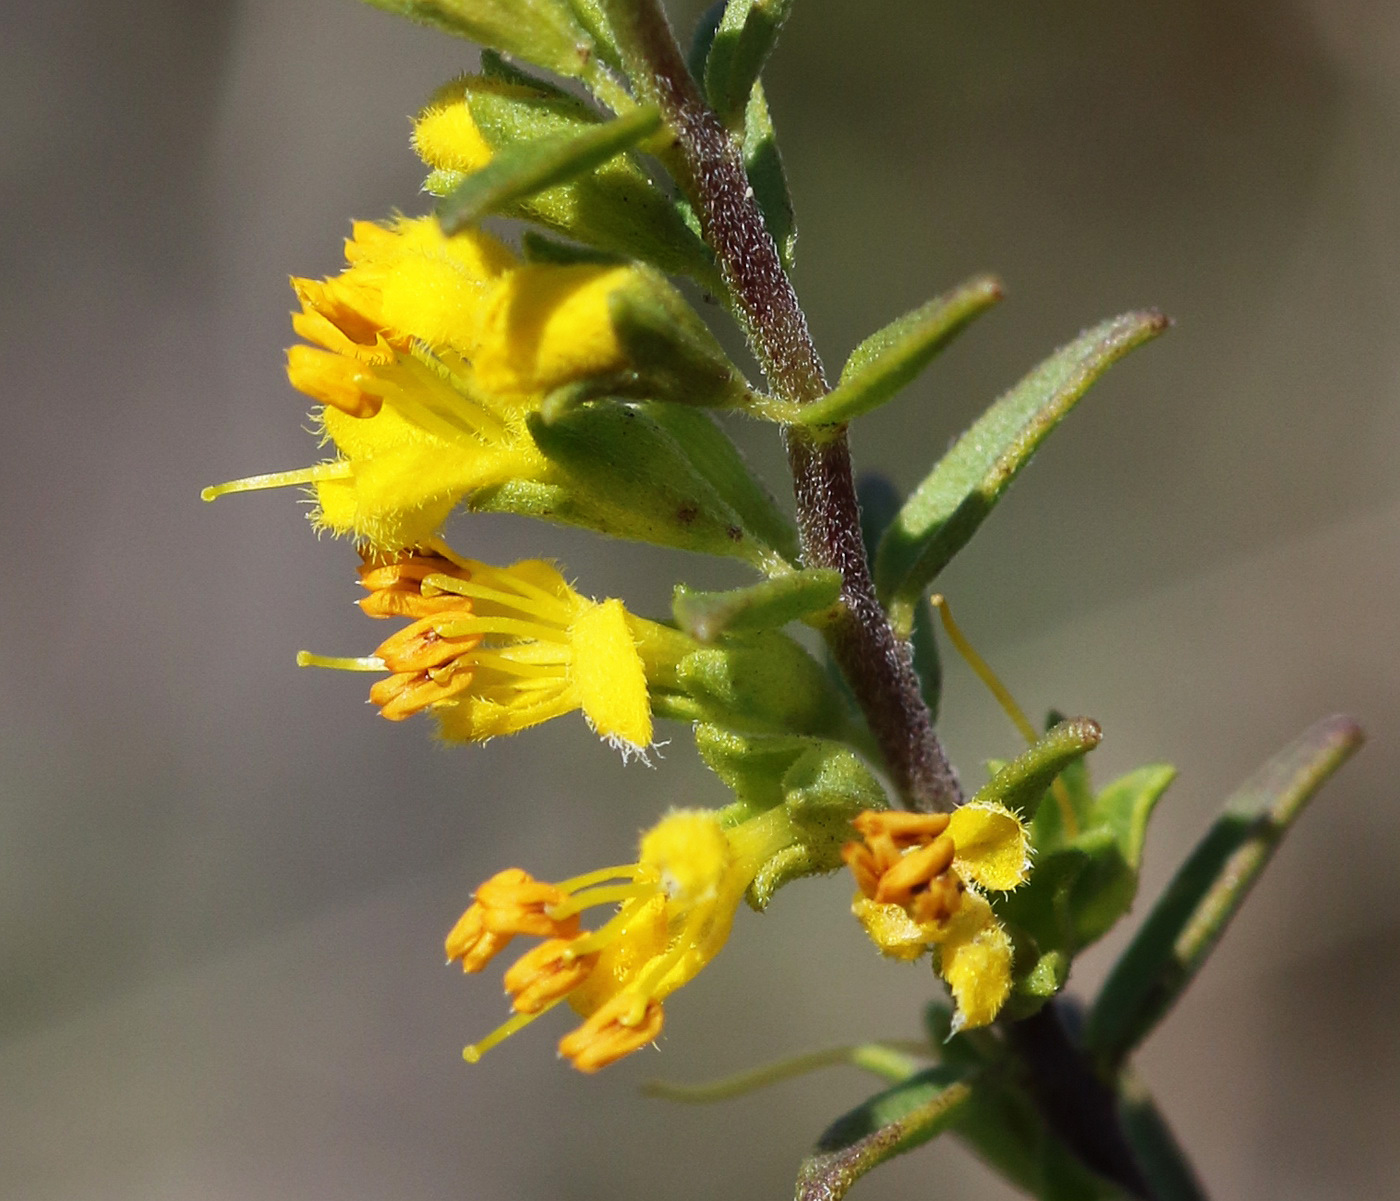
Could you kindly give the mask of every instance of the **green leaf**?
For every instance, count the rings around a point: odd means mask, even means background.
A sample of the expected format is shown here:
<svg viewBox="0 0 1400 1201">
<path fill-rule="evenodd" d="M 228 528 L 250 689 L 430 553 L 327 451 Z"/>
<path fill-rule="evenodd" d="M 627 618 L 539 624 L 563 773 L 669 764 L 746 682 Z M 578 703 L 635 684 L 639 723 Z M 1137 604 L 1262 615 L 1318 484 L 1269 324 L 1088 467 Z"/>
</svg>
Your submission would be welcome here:
<svg viewBox="0 0 1400 1201">
<path fill-rule="evenodd" d="M 1334 716 L 1316 724 L 1271 760 L 1229 800 L 1224 812 L 1181 867 L 1110 974 L 1094 1005 L 1086 1026 L 1086 1045 L 1110 1071 L 1149 1033 L 1201 968 L 1283 837 L 1316 791 L 1361 744 L 1364 736 L 1354 719 Z"/>
<path fill-rule="evenodd" d="M 598 47 L 564 0 L 368 0 L 373 6 L 510 54 L 567 77 L 585 76 Z"/>
<path fill-rule="evenodd" d="M 704 64 L 704 85 L 709 102 L 726 126 L 734 127 L 743 115 L 761 71 L 793 6 L 793 0 L 729 0 L 715 30 Z"/>
<path fill-rule="evenodd" d="M 590 171 L 506 204 L 501 215 L 527 220 L 598 249 L 649 262 L 669 273 L 690 274 L 705 287 L 719 286 L 713 255 L 679 212 L 673 199 L 654 182 L 630 154 L 618 154 Z M 484 54 L 482 76 L 464 76 L 438 89 L 424 112 L 464 102 L 473 123 L 496 159 L 525 145 L 552 144 L 606 129 L 596 111 L 576 97 L 500 61 L 499 56 Z M 452 194 L 477 174 L 454 169 L 449 162 L 433 158 L 431 150 L 420 145 L 419 150 L 432 169 L 423 187 L 440 198 Z"/>
<path fill-rule="evenodd" d="M 1026 821 L 1033 820 L 1040 803 L 1051 783 L 1062 770 L 1098 745 L 1103 734 L 1097 722 L 1087 718 L 1073 718 L 1059 723 L 1019 756 L 1002 767 L 970 799 L 970 803 L 995 802 L 1022 813 Z"/>
<path fill-rule="evenodd" d="M 1101 938 L 1130 908 L 1136 895 L 1148 820 L 1158 801 L 1176 776 L 1175 768 L 1165 765 L 1151 765 L 1134 771 L 1107 786 L 1095 799 L 1089 811 L 1088 829 L 1071 845 L 1091 852 L 1084 870 L 1074 882 L 1070 904 L 1073 915 L 1073 944 L 1070 950 L 1075 953 Z M 1107 836 L 1108 842 L 1093 853 L 1088 838 Z M 1043 812 L 1054 806 L 1042 806 Z"/>
<path fill-rule="evenodd" d="M 605 266 L 609 267 L 625 265 L 627 260 L 619 254 L 592 247 L 563 241 L 541 234 L 535 230 L 525 229 L 521 236 L 521 255 L 527 262 L 566 266 L 580 265 Z"/>
<path fill-rule="evenodd" d="M 889 799 L 869 768 L 849 749 L 833 742 L 817 741 L 799 756 L 783 774 L 781 785 L 784 806 L 801 839 L 765 861 L 757 871 L 745 897 L 752 907 L 762 912 L 778 889 L 793 880 L 836 870 L 842 866 L 841 849 L 854 836 L 850 821 L 863 810 L 887 808 Z"/>
<path fill-rule="evenodd" d="M 1045 438 L 1111 364 L 1132 349 L 1157 336 L 1168 327 L 1168 320 L 1156 311 L 1133 312 L 1096 326 L 1063 348 L 992 405 L 955 444 L 909 498 L 883 540 L 875 564 L 875 579 L 880 596 L 888 602 L 899 628 L 908 628 L 915 602 L 962 546 L 968 541 Z"/>
<path fill-rule="evenodd" d="M 446 233 L 454 233 L 490 214 L 500 212 L 516 202 L 594 170 L 613 157 L 633 147 L 660 128 L 661 118 L 656 107 L 647 106 L 605 123 L 586 127 L 577 133 L 518 143 L 498 150 L 487 165 L 471 173 L 438 205 L 438 216 Z"/>
<path fill-rule="evenodd" d="M 923 1144 L 950 1126 L 973 1092 L 973 1086 L 945 1067 L 934 1067 L 873 1097 L 837 1120 L 819 1139 L 816 1152 L 802 1163 L 797 1180 L 796 1201 L 839 1201 L 861 1176 L 895 1156 Z"/>
<path fill-rule="evenodd" d="M 536 493 L 526 489 L 483 490 L 474 500 L 473 507 L 487 511 L 512 511 L 585 526 L 617 536 L 700 552 L 742 558 L 762 569 L 773 562 L 774 554 L 744 523 L 657 418 L 672 406 L 602 402 L 570 410 L 549 423 L 534 414 L 527 420 L 534 441 L 556 470 L 555 491 L 539 493 L 536 510 Z"/>
<path fill-rule="evenodd" d="M 824 569 L 806 569 L 773 578 L 748 587 L 721 592 L 708 592 L 689 589 L 683 583 L 676 586 L 673 598 L 673 613 L 678 625 L 698 641 L 712 643 L 727 631 L 777 628 L 834 605 L 839 599 L 843 579 L 839 571 Z"/>
<path fill-rule="evenodd" d="M 1206 1194 L 1169 1126 L 1147 1090 L 1132 1075 L 1126 1074 L 1120 1081 L 1119 1120 L 1125 1137 L 1156 1201 L 1206 1201 Z"/>
<path fill-rule="evenodd" d="M 691 468 L 703 478 L 738 516 L 742 527 L 782 558 L 782 564 L 769 564 L 769 569 L 782 570 L 800 559 L 800 549 L 796 530 L 764 483 L 753 471 L 734 442 L 707 412 L 690 406 L 660 404 L 647 407 L 651 418 L 682 448 Z"/>
<path fill-rule="evenodd" d="M 1001 285 L 992 277 L 981 275 L 900 318 L 870 336 L 853 351 L 835 388 L 822 398 L 795 411 L 791 422 L 805 426 L 840 425 L 885 403 L 911 382 L 962 328 L 1002 297 Z"/>
<path fill-rule="evenodd" d="M 748 178 L 770 234 L 776 243 L 784 268 L 791 270 L 795 256 L 796 236 L 795 214 L 777 142 L 776 134 L 761 81 L 755 79 L 743 110 L 744 122 L 741 150 Z M 704 81 L 707 60 L 728 5 L 720 0 L 704 13 L 697 24 L 687 61 L 692 74 L 697 80 Z"/>
<path fill-rule="evenodd" d="M 768 231 L 777 246 L 784 268 L 790 271 L 794 263 L 797 238 L 796 217 L 774 127 L 761 82 L 756 82 L 746 108 L 741 151 L 747 175 Z"/>
</svg>

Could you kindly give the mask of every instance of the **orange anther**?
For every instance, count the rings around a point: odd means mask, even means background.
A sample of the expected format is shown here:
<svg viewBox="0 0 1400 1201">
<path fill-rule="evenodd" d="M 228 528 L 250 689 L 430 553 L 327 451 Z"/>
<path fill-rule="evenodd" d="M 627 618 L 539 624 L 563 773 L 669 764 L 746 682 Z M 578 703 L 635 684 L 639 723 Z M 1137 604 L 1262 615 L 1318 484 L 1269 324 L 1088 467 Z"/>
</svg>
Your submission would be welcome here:
<svg viewBox="0 0 1400 1201">
<path fill-rule="evenodd" d="M 514 1010 L 523 1013 L 534 1013 L 571 992 L 589 975 L 599 958 L 598 952 L 573 957 L 567 953 L 575 940 L 560 938 L 544 942 L 527 952 L 508 969 L 504 977 L 505 991 L 512 996 Z"/>
<path fill-rule="evenodd" d="M 648 1000 L 641 1020 L 634 1025 L 624 1025 L 623 1021 L 635 1007 L 638 998 L 624 991 L 614 996 L 591 1015 L 584 1024 L 564 1037 L 559 1044 L 559 1054 L 569 1059 L 578 1070 L 589 1073 L 596 1072 L 654 1040 L 661 1032 L 664 1019 L 662 1003 L 654 999 Z"/>
</svg>

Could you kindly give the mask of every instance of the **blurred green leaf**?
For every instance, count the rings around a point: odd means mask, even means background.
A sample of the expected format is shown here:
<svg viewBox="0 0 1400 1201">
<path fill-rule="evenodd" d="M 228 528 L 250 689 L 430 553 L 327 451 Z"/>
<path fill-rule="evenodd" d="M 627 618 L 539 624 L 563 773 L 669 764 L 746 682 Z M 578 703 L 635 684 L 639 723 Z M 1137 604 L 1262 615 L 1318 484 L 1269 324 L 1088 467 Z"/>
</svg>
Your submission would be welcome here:
<svg viewBox="0 0 1400 1201">
<path fill-rule="evenodd" d="M 368 0 L 376 7 L 513 55 L 569 78 L 584 75 L 599 48 L 578 20 L 570 4 L 562 0 Z"/>
<path fill-rule="evenodd" d="M 648 105 L 608 122 L 582 128 L 579 132 L 510 145 L 496 151 L 489 164 L 466 175 L 461 182 L 438 206 L 438 216 L 445 231 L 451 234 L 532 195 L 590 172 L 638 143 L 661 127 L 661 116 L 657 109 Z"/>
<path fill-rule="evenodd" d="M 793 0 L 729 0 L 716 27 L 705 59 L 703 81 L 709 102 L 726 126 L 734 127 L 743 115 L 761 71 L 793 6 Z"/>
<path fill-rule="evenodd" d="M 839 1201 L 861 1176 L 895 1156 L 923 1144 L 949 1127 L 972 1093 L 972 1086 L 945 1067 L 933 1067 L 871 1098 L 836 1121 L 819 1139 L 816 1152 L 801 1164 L 796 1187 L 796 1201 Z"/>
<path fill-rule="evenodd" d="M 1089 852 L 1088 861 L 1074 882 L 1070 902 L 1073 919 L 1073 942 L 1070 952 L 1077 952 L 1102 937 L 1130 909 L 1136 894 L 1148 821 L 1154 808 L 1175 777 L 1175 769 L 1166 765 L 1151 765 L 1136 770 L 1105 787 L 1090 806 L 1087 828 L 1070 845 Z M 1090 839 L 1107 836 L 1107 843 L 1091 850 Z"/>
<path fill-rule="evenodd" d="M 1364 736 L 1354 719 L 1334 716 L 1316 724 L 1271 760 L 1231 798 L 1222 814 L 1176 874 L 1111 973 L 1094 1004 L 1086 1026 L 1086 1044 L 1108 1071 L 1116 1067 L 1168 1010 L 1206 960 L 1285 833 L 1317 790 L 1361 744 Z"/>
<path fill-rule="evenodd" d="M 1152 1188 L 1154 1201 L 1206 1201 L 1206 1194 L 1169 1126 L 1146 1089 L 1134 1078 L 1126 1074 L 1120 1081 L 1119 1119 L 1126 1139 L 1145 1178 Z"/>
<path fill-rule="evenodd" d="M 970 321 L 1002 297 L 1001 284 L 991 276 L 976 277 L 884 327 L 857 346 L 844 367 L 838 385 L 825 396 L 794 411 L 791 421 L 805 426 L 840 425 L 889 401 L 927 366 L 934 356 Z"/>
<path fill-rule="evenodd" d="M 879 595 L 889 603 L 898 628 L 908 629 L 915 602 L 982 523 L 1037 448 L 1098 377 L 1118 358 L 1167 329 L 1167 319 L 1155 311 L 1132 312 L 1094 327 L 1056 353 L 991 406 L 955 444 L 909 498 L 882 541 L 874 567 Z"/>
<path fill-rule="evenodd" d="M 838 601 L 842 584 L 841 572 L 827 569 L 806 569 L 769 579 L 748 587 L 721 592 L 708 592 L 689 589 L 683 583 L 676 586 L 673 598 L 673 613 L 679 626 L 700 642 L 713 642 L 728 631 L 776 628 L 832 606 Z"/>
</svg>

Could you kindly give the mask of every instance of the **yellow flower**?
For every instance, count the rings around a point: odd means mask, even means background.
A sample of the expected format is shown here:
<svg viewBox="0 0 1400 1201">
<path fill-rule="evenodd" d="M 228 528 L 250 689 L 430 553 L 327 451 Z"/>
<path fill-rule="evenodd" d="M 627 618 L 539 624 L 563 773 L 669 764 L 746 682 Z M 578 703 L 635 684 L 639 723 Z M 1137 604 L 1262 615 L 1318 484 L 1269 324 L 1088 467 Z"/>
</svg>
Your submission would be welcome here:
<svg viewBox="0 0 1400 1201">
<path fill-rule="evenodd" d="M 594 1072 L 654 1040 L 662 1030 L 664 998 L 694 978 L 725 944 L 740 899 L 764 863 L 799 839 L 782 806 L 726 829 L 713 811 L 673 810 L 642 837 L 638 862 L 593 872 L 557 884 L 543 884 L 518 869 L 507 869 L 478 889 L 473 902 L 445 941 L 449 961 L 460 960 L 467 972 L 479 972 L 515 935 L 533 935 L 546 940 L 521 957 L 504 975 L 516 1015 L 463 1053 L 470 1062 L 565 999 L 586 1020 L 559 1042 L 560 1053 L 581 1071 Z M 577 915 L 589 908 L 616 905 L 616 914 L 593 932 L 579 932 Z"/>
<path fill-rule="evenodd" d="M 302 652 L 299 664 L 391 673 L 370 688 L 370 698 L 389 720 L 402 720 L 422 710 L 432 711 L 443 737 L 451 741 L 478 741 L 518 731 L 579 709 L 597 733 L 626 754 L 645 754 L 653 733 L 646 669 L 637 642 L 649 639 L 648 624 L 630 614 L 619 600 L 592 601 L 577 593 L 551 564 L 532 559 L 503 568 L 460 558 L 441 548 L 441 553 L 406 552 L 385 560 L 371 560 L 360 569 L 361 581 L 370 594 L 359 603 L 373 617 L 409 617 L 412 622 L 381 643 L 373 656 L 357 659 L 330 658 Z"/>
<path fill-rule="evenodd" d="M 961 806 L 950 815 L 868 810 L 852 821 L 863 841 L 847 843 L 841 853 L 858 883 L 852 910 L 883 954 L 911 960 L 930 948 L 937 949 L 937 969 L 947 983 L 957 1006 L 953 1030 L 984 1026 L 993 1020 L 1011 992 L 1012 942 L 980 890 L 1006 891 L 1024 882 L 1030 868 L 1028 832 L 1017 816 L 1000 805 L 978 803 Z"/>
<path fill-rule="evenodd" d="M 292 279 L 301 306 L 292 326 L 309 343 L 288 350 L 288 379 L 320 404 L 312 415 L 336 457 L 306 468 L 251 477 L 204 490 L 205 500 L 230 492 L 291 485 L 311 485 L 317 503 L 310 517 L 318 528 L 353 537 L 382 552 L 426 543 L 452 510 L 476 491 L 513 481 L 549 481 L 553 471 L 531 437 L 526 422 L 551 389 L 587 376 L 616 372 L 627 364 L 609 317 L 611 293 L 634 283 L 632 268 L 521 265 L 507 247 L 476 228 L 447 238 L 434 218 L 400 219 L 386 226 L 358 221 L 346 246 L 347 270 L 329 280 Z"/>
</svg>

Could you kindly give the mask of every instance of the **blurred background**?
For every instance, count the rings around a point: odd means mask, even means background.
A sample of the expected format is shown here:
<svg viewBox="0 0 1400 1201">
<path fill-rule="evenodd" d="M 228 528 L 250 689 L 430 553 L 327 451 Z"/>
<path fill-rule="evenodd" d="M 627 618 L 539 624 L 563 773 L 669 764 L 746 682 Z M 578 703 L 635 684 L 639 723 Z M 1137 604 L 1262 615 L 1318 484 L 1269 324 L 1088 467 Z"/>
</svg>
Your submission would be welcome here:
<svg viewBox="0 0 1400 1201">
<path fill-rule="evenodd" d="M 794 885 L 761 917 L 742 912 L 727 951 L 671 1004 L 663 1043 L 590 1080 L 557 1063 L 549 1019 L 470 1068 L 458 1051 L 505 1016 L 495 980 L 443 969 L 440 940 L 481 878 L 511 863 L 552 879 L 630 856 L 636 832 L 668 804 L 722 804 L 679 728 L 657 769 L 622 764 L 575 719 L 477 749 L 435 747 L 424 722 L 392 727 L 363 704 L 363 680 L 294 668 L 296 650 L 364 654 L 381 633 L 356 611 L 351 548 L 313 537 L 292 492 L 198 502 L 202 484 L 311 461 L 304 402 L 283 379 L 290 274 L 334 273 L 350 218 L 425 211 L 406 120 L 440 81 L 475 64 L 473 49 L 345 0 L 19 0 L 0 13 L 0 345 L 4 382 L 0 738 L 0 1195 L 33 1201 L 780 1197 L 826 1122 L 874 1089 L 852 1070 L 835 1070 L 721 1107 L 688 1110 L 639 1097 L 643 1078 L 695 1080 L 824 1044 L 917 1033 L 928 968 L 881 964 L 847 914 L 849 883 L 837 878 Z M 998 270 L 1010 297 L 855 437 L 855 454 L 908 488 L 983 405 L 1079 328 L 1131 306 L 1160 305 L 1178 327 L 1116 368 L 1057 435 L 943 582 L 967 631 L 1028 707 L 1095 715 L 1107 734 L 1092 763 L 1100 781 L 1154 759 L 1182 768 L 1153 825 L 1143 896 L 1153 897 L 1231 787 L 1317 716 L 1343 709 L 1363 719 L 1372 742 L 1306 814 L 1195 988 L 1146 1046 L 1139 1063 L 1216 1197 L 1400 1197 L 1400 872 L 1400 719 L 1400 483 L 1400 7 L 1380 0 L 1088 0 L 1072 4 L 801 0 L 767 76 L 802 228 L 796 281 L 830 366 L 876 326 L 977 270 Z M 672 582 L 734 579 L 709 563 L 504 519 L 465 519 L 453 531 L 457 546 L 484 560 L 556 555 L 584 590 L 664 613 Z M 1009 1196 L 971 1157 L 939 1143 L 859 1184 L 861 1198 Z M 966 779 L 1017 745 L 1014 732 L 964 670 L 949 664 L 943 731 Z M 1075 992 L 1090 993 L 1123 940 L 1121 931 L 1076 966 Z M 770 430 L 737 430 L 761 466 L 782 470 Z M 687 33 L 701 5 L 671 7 Z"/>
</svg>

